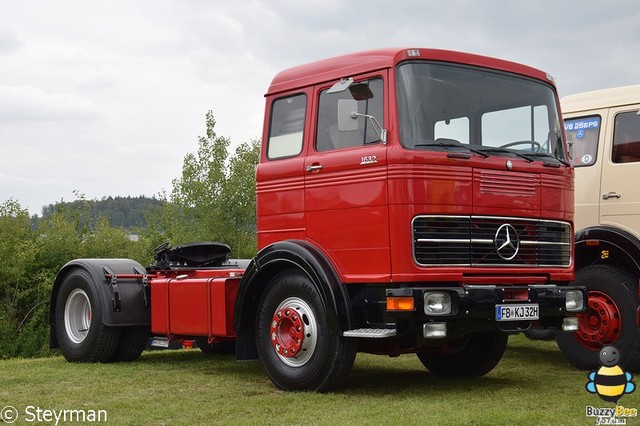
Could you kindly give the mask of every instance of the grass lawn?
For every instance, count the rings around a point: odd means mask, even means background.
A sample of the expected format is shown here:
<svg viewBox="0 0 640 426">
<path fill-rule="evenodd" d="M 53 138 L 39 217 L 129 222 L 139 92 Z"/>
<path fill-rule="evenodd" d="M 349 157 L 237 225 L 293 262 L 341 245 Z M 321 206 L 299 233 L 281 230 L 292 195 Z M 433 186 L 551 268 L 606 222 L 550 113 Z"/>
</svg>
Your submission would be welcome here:
<svg viewBox="0 0 640 426">
<path fill-rule="evenodd" d="M 138 362 L 118 364 L 71 364 L 60 357 L 0 361 L 0 408 L 11 404 L 19 413 L 17 424 L 25 424 L 27 406 L 56 410 L 107 410 L 109 424 L 153 424 L 157 425 L 202 424 L 359 424 L 382 425 L 394 424 L 473 425 L 513 424 L 536 425 L 596 425 L 596 419 L 585 417 L 585 406 L 614 407 L 586 391 L 587 372 L 576 370 L 565 361 L 554 342 L 532 342 L 521 335 L 511 336 L 504 359 L 492 372 L 480 379 L 445 379 L 432 376 L 412 354 L 393 358 L 358 353 L 354 367 L 345 384 L 340 390 L 328 394 L 283 392 L 273 386 L 258 362 L 236 363 L 232 356 L 208 356 L 197 350 L 152 351 L 143 353 Z M 621 397 L 620 405 L 636 408 L 640 406 L 639 392 Z M 627 424 L 640 424 L 640 418 L 627 418 Z"/>
</svg>

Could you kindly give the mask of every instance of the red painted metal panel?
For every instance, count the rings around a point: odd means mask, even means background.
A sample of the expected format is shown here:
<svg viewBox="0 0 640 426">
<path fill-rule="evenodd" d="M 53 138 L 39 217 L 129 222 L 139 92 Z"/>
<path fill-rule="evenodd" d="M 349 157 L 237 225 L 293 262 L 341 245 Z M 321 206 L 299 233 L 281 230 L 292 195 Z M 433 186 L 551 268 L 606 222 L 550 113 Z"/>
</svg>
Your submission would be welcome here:
<svg viewBox="0 0 640 426">
<path fill-rule="evenodd" d="M 185 278 L 172 280 L 169 285 L 169 299 L 170 303 L 169 312 L 169 332 L 174 335 L 201 336 L 209 335 L 209 287 L 208 285 L 209 279 L 197 279 Z"/>
<path fill-rule="evenodd" d="M 386 146 L 382 144 L 373 145 L 316 153 L 307 157 L 305 166 L 322 165 L 321 169 L 307 172 L 305 182 L 306 230 L 307 239 L 322 247 L 333 262 L 343 282 L 362 281 L 372 282 L 390 280 L 390 265 L 387 164 L 386 159 Z M 363 161 L 363 157 L 376 160 L 372 162 Z"/>
<path fill-rule="evenodd" d="M 210 283 L 211 288 L 210 295 L 211 319 L 211 335 L 218 337 L 234 337 L 236 334 L 233 325 L 235 300 L 240 282 L 240 278 L 212 279 Z"/>
<path fill-rule="evenodd" d="M 169 300 L 168 289 L 170 280 L 172 279 L 162 278 L 151 280 L 150 284 L 151 298 L 151 329 L 153 334 L 160 335 L 165 335 L 169 334 Z"/>
<path fill-rule="evenodd" d="M 516 73 L 540 79 L 546 81 L 546 73 L 528 66 L 504 60 L 459 52 L 435 49 L 413 48 L 389 48 L 353 53 L 299 66 L 280 72 L 273 79 L 268 92 L 269 95 L 329 81 L 345 77 L 387 68 L 392 68 L 401 61 L 416 59 L 439 61 L 479 66 Z M 409 56 L 408 50 L 418 51 L 420 56 Z"/>
<path fill-rule="evenodd" d="M 285 159 L 263 162 L 259 166 L 257 172 L 257 200 L 258 236 L 258 247 L 262 248 L 273 242 L 288 239 L 303 239 L 305 226 L 304 191 L 304 178 L 303 174 L 304 158 Z"/>
</svg>

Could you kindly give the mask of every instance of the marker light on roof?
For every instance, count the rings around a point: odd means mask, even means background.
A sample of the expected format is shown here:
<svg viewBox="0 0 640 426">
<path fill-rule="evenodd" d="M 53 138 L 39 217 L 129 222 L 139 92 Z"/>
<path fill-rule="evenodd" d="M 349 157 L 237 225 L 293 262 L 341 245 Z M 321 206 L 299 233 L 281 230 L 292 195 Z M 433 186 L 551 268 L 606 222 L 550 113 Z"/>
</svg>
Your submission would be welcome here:
<svg viewBox="0 0 640 426">
<path fill-rule="evenodd" d="M 411 50 L 407 50 L 407 55 L 411 57 L 421 56 L 420 55 L 420 51 L 416 49 L 409 49 Z"/>
<path fill-rule="evenodd" d="M 547 73 L 546 76 L 547 80 L 553 83 L 555 83 L 555 78 L 551 75 Z"/>
</svg>

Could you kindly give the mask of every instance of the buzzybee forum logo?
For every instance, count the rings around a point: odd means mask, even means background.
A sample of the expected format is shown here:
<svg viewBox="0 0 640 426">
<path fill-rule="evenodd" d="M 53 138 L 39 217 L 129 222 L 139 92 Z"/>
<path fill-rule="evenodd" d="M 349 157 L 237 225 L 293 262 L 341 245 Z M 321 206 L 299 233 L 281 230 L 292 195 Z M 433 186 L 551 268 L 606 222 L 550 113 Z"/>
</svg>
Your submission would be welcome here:
<svg viewBox="0 0 640 426">
<path fill-rule="evenodd" d="M 586 417 L 594 417 L 597 419 L 596 424 L 626 424 L 626 418 L 631 417 L 637 417 L 637 408 L 626 408 L 618 403 L 619 399 L 624 395 L 633 393 L 636 387 L 631 373 L 625 371 L 618 365 L 620 358 L 620 352 L 613 346 L 606 346 L 601 349 L 599 359 L 602 365 L 597 371 L 591 371 L 588 375 L 588 381 L 585 385 L 587 392 L 598 395 L 604 401 L 615 404 L 615 408 L 607 407 L 601 408 L 589 406 L 586 407 Z"/>
</svg>

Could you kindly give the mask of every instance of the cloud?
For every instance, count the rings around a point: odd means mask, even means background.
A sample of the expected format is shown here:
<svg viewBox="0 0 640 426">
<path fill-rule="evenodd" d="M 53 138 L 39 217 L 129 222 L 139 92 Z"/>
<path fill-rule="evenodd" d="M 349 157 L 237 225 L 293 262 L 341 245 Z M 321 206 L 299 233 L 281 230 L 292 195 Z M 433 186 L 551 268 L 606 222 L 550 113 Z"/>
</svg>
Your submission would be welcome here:
<svg viewBox="0 0 640 426">
<path fill-rule="evenodd" d="M 7 31 L 0 28 L 0 54 L 5 53 L 12 53 L 18 51 L 24 44 L 22 40 L 17 36 Z"/>
<path fill-rule="evenodd" d="M 76 96 L 67 94 L 49 94 L 39 88 L 30 86 L 14 86 L 0 85 L 0 122 L 17 122 L 70 121 L 82 121 L 99 119 L 103 114 L 100 106 Z"/>
</svg>

